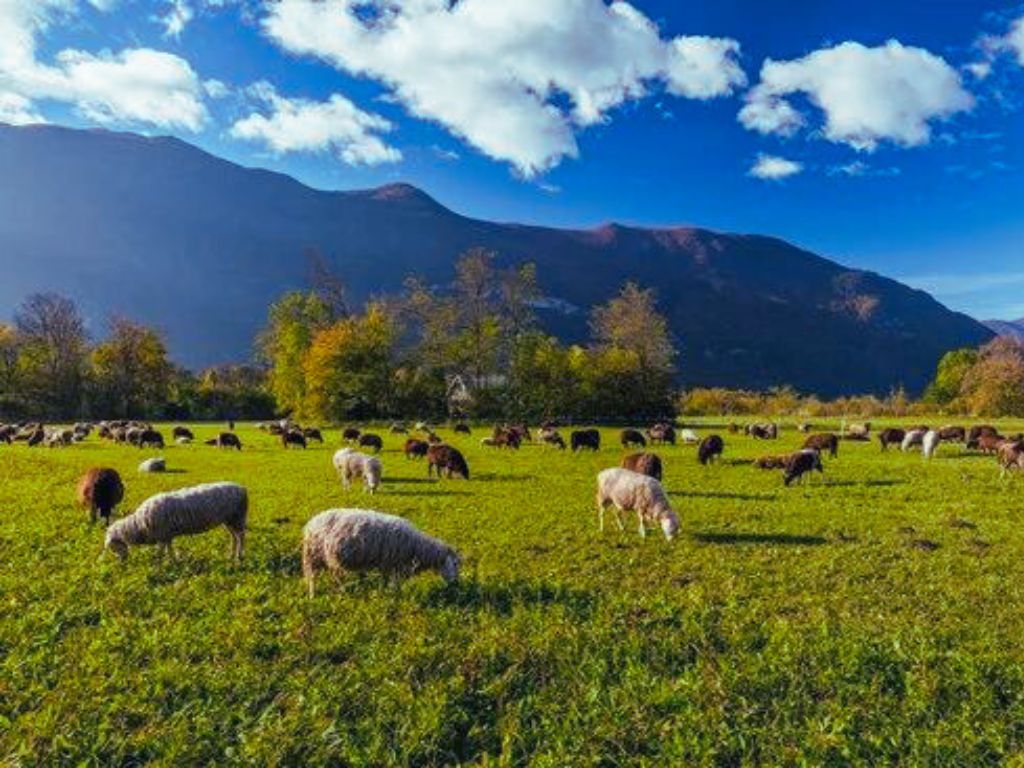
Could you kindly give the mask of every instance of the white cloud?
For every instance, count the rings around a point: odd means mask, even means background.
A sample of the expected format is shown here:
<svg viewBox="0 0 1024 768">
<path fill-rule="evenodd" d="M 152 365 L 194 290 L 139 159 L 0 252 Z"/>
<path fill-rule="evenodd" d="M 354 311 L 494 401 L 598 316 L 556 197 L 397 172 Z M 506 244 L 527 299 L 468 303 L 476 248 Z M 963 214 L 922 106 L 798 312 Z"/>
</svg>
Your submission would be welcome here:
<svg viewBox="0 0 1024 768">
<path fill-rule="evenodd" d="M 374 165 L 399 161 L 402 156 L 400 151 L 386 144 L 377 134 L 391 131 L 392 123 L 381 117 L 361 110 L 343 96 L 336 94 L 324 102 L 284 98 L 269 83 L 261 82 L 250 88 L 250 93 L 268 108 L 269 115 L 255 112 L 234 124 L 230 132 L 234 138 L 261 143 L 276 153 L 333 151 L 345 162 L 351 165 Z"/>
<path fill-rule="evenodd" d="M 737 61 L 740 46 L 735 41 L 705 37 L 662 38 L 655 24 L 627 2 L 598 0 L 517 0 L 508 3 L 489 0 L 396 0 L 371 6 L 362 0 L 280 0 L 269 5 L 264 25 L 267 35 L 288 52 L 315 56 L 342 70 L 382 81 L 413 115 L 437 121 L 491 157 L 512 163 L 524 176 L 533 176 L 558 164 L 564 157 L 577 157 L 576 129 L 606 120 L 610 111 L 627 101 L 642 98 L 656 82 L 678 97 L 706 99 L 728 95 L 747 81 Z"/>
<path fill-rule="evenodd" d="M 1016 55 L 1018 63 L 1024 67 L 1024 15 L 1013 22 L 1008 33 L 1002 40 L 1002 47 L 1012 52 Z"/>
<path fill-rule="evenodd" d="M 749 172 L 750 176 L 764 180 L 778 181 L 801 173 L 805 167 L 799 162 L 776 156 L 760 154 Z"/>
<path fill-rule="evenodd" d="M 858 178 L 875 177 L 893 177 L 901 175 L 901 169 L 897 167 L 874 167 L 860 160 L 857 160 L 849 163 L 830 167 L 827 171 L 828 175 L 833 176 L 846 176 Z"/>
<path fill-rule="evenodd" d="M 186 60 L 174 55 L 146 48 L 128 48 L 117 53 L 105 51 L 98 54 L 72 49 L 62 50 L 49 65 L 37 57 L 37 40 L 49 27 L 75 13 L 82 4 L 76 0 L 0 0 L 0 91 L 7 93 L 8 104 L 18 103 L 15 116 L 37 115 L 35 102 L 51 100 L 69 104 L 86 117 L 101 123 L 123 122 L 148 124 L 163 127 L 199 130 L 207 119 L 201 81 Z M 112 8 L 115 0 L 91 0 L 90 4 L 103 12 Z"/>
<path fill-rule="evenodd" d="M 165 28 L 165 36 L 177 39 L 194 17 L 194 11 L 187 0 L 167 0 L 168 6 L 164 14 L 156 18 Z"/>
<path fill-rule="evenodd" d="M 826 116 L 822 134 L 830 141 L 847 144 L 859 150 L 873 151 L 881 141 L 890 141 L 903 146 L 917 146 L 927 143 L 931 136 L 930 121 L 947 118 L 973 107 L 974 99 L 964 88 L 958 73 L 941 58 L 923 49 L 905 46 L 895 40 L 872 49 L 852 42 L 816 51 L 801 59 L 792 61 L 766 61 L 762 69 L 760 83 L 748 93 L 746 105 L 740 113 L 740 120 L 747 128 L 766 134 L 792 135 L 806 123 L 806 118 L 787 98 L 803 93 Z"/>
<path fill-rule="evenodd" d="M 0 92 L 0 122 L 16 125 L 38 124 L 46 122 L 44 118 L 34 110 L 32 102 L 19 94 Z"/>
</svg>

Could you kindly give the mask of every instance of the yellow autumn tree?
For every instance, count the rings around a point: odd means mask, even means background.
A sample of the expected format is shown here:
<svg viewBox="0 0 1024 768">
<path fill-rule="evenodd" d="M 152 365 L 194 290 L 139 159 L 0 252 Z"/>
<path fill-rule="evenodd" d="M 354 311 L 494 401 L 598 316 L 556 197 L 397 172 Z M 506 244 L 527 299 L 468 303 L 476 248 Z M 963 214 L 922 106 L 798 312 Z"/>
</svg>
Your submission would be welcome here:
<svg viewBox="0 0 1024 768">
<path fill-rule="evenodd" d="M 306 391 L 302 411 L 305 418 L 322 421 L 340 421 L 352 418 L 370 418 L 389 414 L 392 404 L 394 350 L 398 333 L 395 322 L 382 304 L 370 304 L 364 314 L 343 319 L 316 333 L 304 360 Z"/>
</svg>

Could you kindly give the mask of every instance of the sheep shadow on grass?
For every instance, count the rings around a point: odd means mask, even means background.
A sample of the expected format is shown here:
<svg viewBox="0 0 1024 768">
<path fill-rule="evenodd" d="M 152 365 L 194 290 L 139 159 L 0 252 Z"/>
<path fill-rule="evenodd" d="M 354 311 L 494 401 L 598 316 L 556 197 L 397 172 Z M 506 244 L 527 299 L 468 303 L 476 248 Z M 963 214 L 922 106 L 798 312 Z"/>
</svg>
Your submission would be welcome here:
<svg viewBox="0 0 1024 768">
<path fill-rule="evenodd" d="M 732 492 L 700 492 L 689 490 L 669 490 L 668 493 L 673 496 L 678 496 L 687 498 L 708 499 L 736 500 L 741 501 L 777 501 L 779 497 L 775 494 L 751 494 Z"/>
<path fill-rule="evenodd" d="M 693 534 L 693 538 L 701 543 L 733 545 L 752 544 L 763 544 L 793 546 L 819 546 L 827 543 L 827 539 L 820 536 L 806 535 L 745 533 L 705 532 Z"/>
<path fill-rule="evenodd" d="M 597 603 L 597 597 L 592 592 L 539 582 L 516 580 L 501 582 L 483 582 L 473 579 L 467 579 L 448 585 L 438 584 L 425 595 L 424 606 L 434 608 L 453 608 L 494 613 L 504 616 L 510 615 L 517 606 L 542 608 L 554 606 L 561 606 L 577 619 L 587 619 L 592 615 Z"/>
<path fill-rule="evenodd" d="M 423 490 L 393 490 L 389 489 L 381 495 L 404 497 L 431 496 L 431 497 L 446 496 L 471 496 L 472 492 L 463 490 L 437 490 L 433 489 Z"/>
<path fill-rule="evenodd" d="M 865 480 L 861 481 L 849 480 L 839 481 L 826 478 L 822 483 L 815 483 L 828 487 L 889 487 L 908 484 L 908 480 L 895 480 L 891 479 L 875 480 Z"/>
<path fill-rule="evenodd" d="M 484 473 L 475 476 L 475 479 L 488 482 L 516 482 L 527 481 L 536 479 L 536 476 L 527 474 L 510 474 L 488 473 Z"/>
</svg>

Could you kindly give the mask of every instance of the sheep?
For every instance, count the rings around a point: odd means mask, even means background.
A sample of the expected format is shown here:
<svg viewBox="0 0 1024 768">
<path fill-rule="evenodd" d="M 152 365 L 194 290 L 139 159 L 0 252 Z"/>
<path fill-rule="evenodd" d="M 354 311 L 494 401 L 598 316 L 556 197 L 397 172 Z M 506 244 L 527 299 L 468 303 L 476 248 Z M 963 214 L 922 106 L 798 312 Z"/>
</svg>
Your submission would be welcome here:
<svg viewBox="0 0 1024 768">
<path fill-rule="evenodd" d="M 647 436 L 652 444 L 660 444 L 667 443 L 672 445 L 676 445 L 676 431 L 669 423 L 659 423 L 654 425 L 647 430 Z"/>
<path fill-rule="evenodd" d="M 940 432 L 934 430 L 930 430 L 922 437 L 922 450 L 924 458 L 929 459 L 933 458 L 941 442 Z"/>
<path fill-rule="evenodd" d="M 404 443 L 403 451 L 407 459 L 414 458 L 421 458 L 426 456 L 429 448 L 429 444 L 422 440 L 411 438 Z"/>
<path fill-rule="evenodd" d="M 975 450 L 979 447 L 979 443 L 982 437 L 999 438 L 1001 437 L 997 429 L 988 425 L 980 425 L 971 428 L 968 432 L 966 437 L 965 444 L 966 448 L 970 450 Z"/>
<path fill-rule="evenodd" d="M 138 472 L 143 473 L 161 473 L 166 471 L 166 460 L 162 457 L 155 457 L 143 461 L 138 466 Z"/>
<path fill-rule="evenodd" d="M 600 450 L 601 437 L 598 429 L 588 429 L 584 430 L 576 430 L 571 433 L 570 443 L 572 452 L 575 453 L 582 450 L 591 450 L 596 451 Z"/>
<path fill-rule="evenodd" d="M 281 438 L 282 445 L 286 450 L 291 446 L 297 446 L 303 449 L 307 449 L 307 440 L 303 432 L 294 429 L 286 432 L 282 433 Z"/>
<path fill-rule="evenodd" d="M 565 450 L 566 444 L 562 436 L 555 429 L 543 429 L 538 436 L 538 440 L 543 444 L 556 446 L 560 450 Z"/>
<path fill-rule="evenodd" d="M 640 536 L 646 536 L 646 523 L 659 524 L 667 540 L 671 541 L 679 530 L 679 519 L 671 506 L 661 484 L 657 479 L 624 468 L 611 468 L 598 473 L 596 502 L 598 511 L 599 530 L 604 531 L 604 513 L 608 506 L 613 506 L 620 531 L 624 529 L 621 513 L 632 511 L 638 515 Z"/>
<path fill-rule="evenodd" d="M 907 452 L 913 447 L 918 446 L 922 446 L 924 437 L 929 430 L 916 428 L 907 432 L 901 444 L 901 452 Z"/>
<path fill-rule="evenodd" d="M 1000 446 L 997 453 L 998 462 L 1001 470 L 1001 477 L 1005 477 L 1009 472 L 1024 470 L 1024 443 L 1017 441 L 1004 441 Z"/>
<path fill-rule="evenodd" d="M 757 459 L 753 462 L 754 468 L 765 470 L 776 470 L 785 469 L 790 457 L 788 456 L 765 456 Z"/>
<path fill-rule="evenodd" d="M 723 439 L 717 435 L 711 435 L 704 438 L 700 443 L 698 447 L 698 460 L 700 464 L 705 466 L 716 459 L 721 457 L 725 446 Z"/>
<path fill-rule="evenodd" d="M 746 428 L 746 434 L 755 439 L 766 440 L 774 440 L 778 438 L 778 427 L 774 424 L 754 424 Z"/>
<path fill-rule="evenodd" d="M 532 441 L 532 436 L 530 430 L 525 424 L 515 424 L 507 428 L 507 431 L 515 435 L 520 443 L 524 441 Z"/>
<path fill-rule="evenodd" d="M 819 433 L 821 434 L 810 435 L 805 441 L 802 447 L 805 449 L 815 450 L 819 452 L 823 452 L 828 451 L 832 458 L 838 458 L 839 440 L 835 434 L 831 433 Z"/>
<path fill-rule="evenodd" d="M 359 438 L 362 432 L 356 428 L 350 427 L 344 429 L 342 435 L 343 442 L 355 443 Z"/>
<path fill-rule="evenodd" d="M 346 491 L 350 489 L 352 480 L 361 477 L 364 482 L 364 490 L 374 495 L 381 482 L 382 476 L 382 464 L 378 458 L 357 452 L 350 448 L 345 448 L 336 452 L 333 457 L 332 462 Z"/>
<path fill-rule="evenodd" d="M 240 451 L 242 450 L 242 444 L 239 438 L 233 432 L 222 432 L 215 438 L 205 441 L 206 445 L 218 447 L 224 449 L 234 448 Z"/>
<path fill-rule="evenodd" d="M 428 433 L 433 431 L 432 427 L 430 423 L 426 421 L 417 421 L 414 427 L 415 431 L 422 432 L 428 432 Z"/>
<path fill-rule="evenodd" d="M 468 424 L 462 423 L 457 423 L 454 427 L 454 432 L 457 434 L 471 435 L 471 430 Z"/>
<path fill-rule="evenodd" d="M 628 455 L 623 458 L 621 463 L 621 467 L 653 478 L 657 480 L 661 481 L 663 477 L 663 468 L 661 458 L 655 454 L 647 452 L 641 452 Z"/>
<path fill-rule="evenodd" d="M 823 468 L 820 451 L 812 449 L 803 449 L 789 457 L 785 468 L 784 485 L 788 487 L 795 481 L 799 481 L 808 473 L 815 471 L 823 474 Z"/>
<path fill-rule="evenodd" d="M 105 547 L 122 559 L 128 557 L 129 546 L 154 544 L 173 555 L 173 538 L 203 533 L 224 524 L 232 536 L 232 556 L 237 561 L 242 561 L 248 512 L 248 492 L 243 486 L 228 481 L 201 485 L 155 495 L 143 502 L 135 512 L 114 523 L 107 529 Z"/>
<path fill-rule="evenodd" d="M 320 429 L 314 428 L 305 428 L 301 430 L 301 432 L 307 442 L 315 441 L 321 444 L 324 442 Z"/>
<path fill-rule="evenodd" d="M 450 478 L 454 475 L 466 480 L 470 478 L 468 466 L 461 452 L 450 446 L 442 444 L 430 446 L 427 453 L 428 471 L 429 478 L 436 469 L 437 477 L 445 476 Z"/>
<path fill-rule="evenodd" d="M 623 448 L 640 447 L 646 447 L 646 441 L 642 433 L 634 429 L 623 429 L 620 434 L 620 442 Z"/>
<path fill-rule="evenodd" d="M 1005 442 L 1002 437 L 983 434 L 975 443 L 975 449 L 987 454 L 997 454 L 1001 445 Z"/>
<path fill-rule="evenodd" d="M 389 430 L 391 434 L 407 434 L 408 430 L 406 426 L 399 422 L 395 422 L 390 425 Z"/>
<path fill-rule="evenodd" d="M 942 442 L 958 442 L 962 443 L 966 441 L 966 431 L 963 427 L 957 426 L 945 426 L 938 430 L 939 437 Z"/>
<path fill-rule="evenodd" d="M 379 571 L 391 578 L 403 578 L 427 571 L 435 571 L 449 584 L 458 580 L 461 561 L 456 550 L 444 542 L 422 532 L 405 519 L 369 510 L 351 509 L 332 509 L 316 515 L 303 527 L 302 570 L 310 599 L 315 596 L 316 573 L 325 569 L 335 573 L 346 571 L 355 572 Z"/>
<path fill-rule="evenodd" d="M 194 433 L 188 428 L 180 425 L 174 427 L 172 430 L 172 436 L 176 442 L 181 438 L 185 438 L 190 441 L 195 439 Z"/>
<path fill-rule="evenodd" d="M 435 433 L 431 431 L 427 431 L 427 442 L 432 445 L 437 445 L 442 443 L 443 439 Z"/>
<path fill-rule="evenodd" d="M 682 429 L 679 434 L 679 437 L 684 444 L 689 445 L 696 445 L 699 441 L 699 437 L 695 431 L 691 429 Z"/>
<path fill-rule="evenodd" d="M 871 430 L 871 423 L 869 422 L 862 424 L 853 424 L 848 426 L 843 432 L 852 436 L 863 438 L 869 438 Z"/>
<path fill-rule="evenodd" d="M 90 523 L 95 523 L 98 515 L 107 526 L 113 511 L 124 498 L 124 485 L 117 471 L 110 468 L 91 468 L 80 479 L 76 488 L 76 497 L 79 504 L 90 511 Z"/>
<path fill-rule="evenodd" d="M 882 451 L 887 451 L 890 445 L 901 445 L 906 436 L 906 431 L 896 428 L 888 428 L 881 432 L 878 436 Z"/>
<path fill-rule="evenodd" d="M 365 433 L 358 438 L 358 446 L 366 448 L 372 448 L 375 453 L 379 453 L 383 448 L 383 442 L 381 437 L 375 434 Z"/>
<path fill-rule="evenodd" d="M 797 430 L 802 433 L 807 434 L 811 432 L 814 428 L 814 424 L 807 422 L 802 422 L 797 426 Z"/>
<path fill-rule="evenodd" d="M 143 429 L 136 433 L 133 444 L 140 448 L 165 448 L 164 438 L 160 432 L 152 429 Z"/>
<path fill-rule="evenodd" d="M 496 426 L 488 443 L 483 442 L 480 444 L 501 448 L 508 448 L 512 450 L 519 450 L 522 440 L 520 432 L 514 430 L 510 428 Z"/>
</svg>

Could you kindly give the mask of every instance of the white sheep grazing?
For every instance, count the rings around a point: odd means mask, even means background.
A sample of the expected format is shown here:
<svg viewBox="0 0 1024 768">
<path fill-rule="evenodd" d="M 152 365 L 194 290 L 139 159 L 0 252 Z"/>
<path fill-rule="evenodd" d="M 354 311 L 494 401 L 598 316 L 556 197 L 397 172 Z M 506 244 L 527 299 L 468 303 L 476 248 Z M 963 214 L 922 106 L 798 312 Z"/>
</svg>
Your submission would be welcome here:
<svg viewBox="0 0 1024 768">
<path fill-rule="evenodd" d="M 155 495 L 144 501 L 135 512 L 116 522 L 107 529 L 105 546 L 121 558 L 127 557 L 129 546 L 155 544 L 173 554 L 172 542 L 175 537 L 202 533 L 223 525 L 228 528 L 233 540 L 232 555 L 237 560 L 242 560 L 248 511 L 248 494 L 243 486 L 228 482 L 201 485 Z"/>
<path fill-rule="evenodd" d="M 138 467 L 138 471 L 141 473 L 157 473 L 166 471 L 166 460 L 162 457 L 154 457 L 141 462 Z"/>
<path fill-rule="evenodd" d="M 180 436 L 175 439 L 176 444 L 181 445 L 188 445 L 192 443 L 192 438 L 185 436 Z"/>
<path fill-rule="evenodd" d="M 609 505 L 614 505 L 618 526 L 623 531 L 622 512 L 634 511 L 638 515 L 640 536 L 646 536 L 646 523 L 658 523 L 667 539 L 672 540 L 679 528 L 679 521 L 669 502 L 666 494 L 660 482 L 648 476 L 622 468 L 613 468 L 599 472 L 597 480 L 598 489 L 596 501 L 598 509 L 599 529 L 604 531 L 604 512 Z"/>
<path fill-rule="evenodd" d="M 350 490 L 352 479 L 363 478 L 365 487 L 371 494 L 375 493 L 381 482 L 382 474 L 382 464 L 378 458 L 361 453 L 349 448 L 344 448 L 334 453 L 333 464 L 339 475 L 345 490 Z"/>
<path fill-rule="evenodd" d="M 697 444 L 699 441 L 699 437 L 696 432 L 691 429 L 682 429 L 679 434 L 682 443 L 687 444 Z"/>
<path fill-rule="evenodd" d="M 922 443 L 923 456 L 927 459 L 932 459 L 941 443 L 940 434 L 934 430 L 930 430 L 923 436 Z"/>
<path fill-rule="evenodd" d="M 335 573 L 343 571 L 362 572 L 377 570 L 395 579 L 430 570 L 438 572 L 449 584 L 459 577 L 460 557 L 451 546 L 420 531 L 406 519 L 377 512 L 357 509 L 334 509 L 318 514 L 307 523 L 303 530 L 302 567 L 310 598 L 314 596 L 316 573 L 326 569 Z"/>
<path fill-rule="evenodd" d="M 926 434 L 926 430 L 909 430 L 906 434 L 900 448 L 902 452 L 908 452 L 911 447 L 922 445 L 923 439 Z"/>
</svg>

